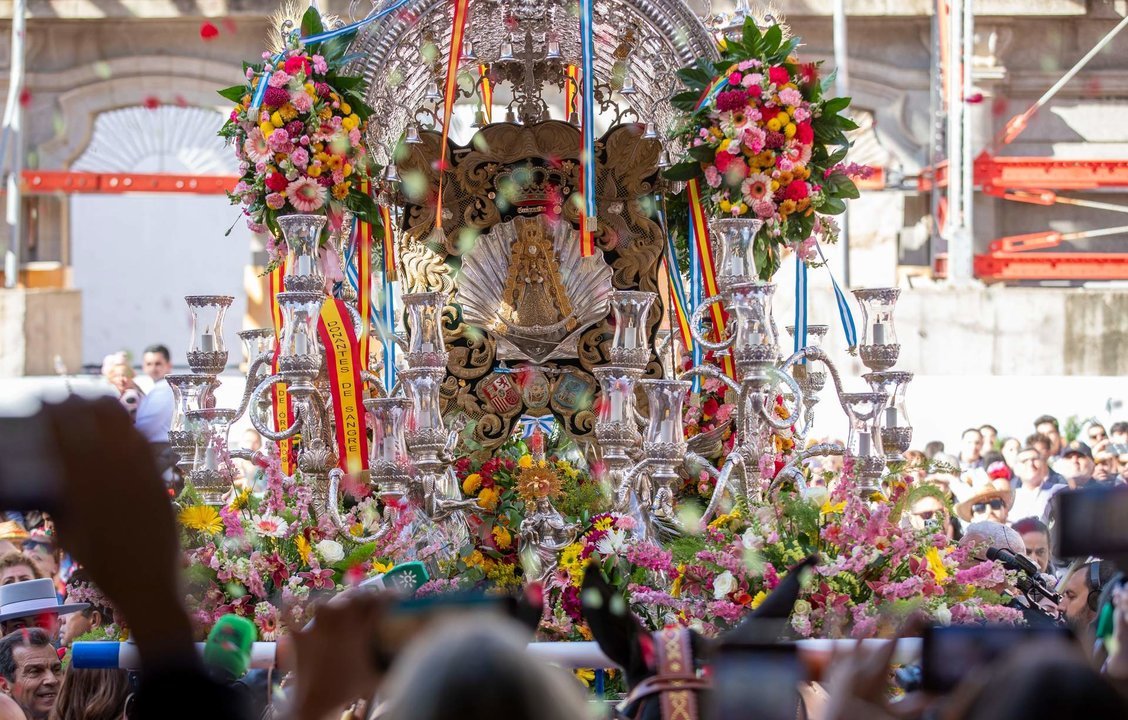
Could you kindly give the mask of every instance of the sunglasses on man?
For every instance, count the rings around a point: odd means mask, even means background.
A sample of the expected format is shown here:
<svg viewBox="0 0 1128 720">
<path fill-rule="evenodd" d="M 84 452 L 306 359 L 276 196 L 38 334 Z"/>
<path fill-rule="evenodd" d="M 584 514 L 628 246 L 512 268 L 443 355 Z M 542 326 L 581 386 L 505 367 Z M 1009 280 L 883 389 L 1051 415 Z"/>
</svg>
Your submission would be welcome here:
<svg viewBox="0 0 1128 720">
<path fill-rule="evenodd" d="M 1006 504 L 1000 499 L 993 499 L 986 502 L 974 503 L 972 506 L 972 510 L 974 514 L 981 514 L 987 512 L 988 507 L 992 510 L 1001 510 Z"/>
</svg>

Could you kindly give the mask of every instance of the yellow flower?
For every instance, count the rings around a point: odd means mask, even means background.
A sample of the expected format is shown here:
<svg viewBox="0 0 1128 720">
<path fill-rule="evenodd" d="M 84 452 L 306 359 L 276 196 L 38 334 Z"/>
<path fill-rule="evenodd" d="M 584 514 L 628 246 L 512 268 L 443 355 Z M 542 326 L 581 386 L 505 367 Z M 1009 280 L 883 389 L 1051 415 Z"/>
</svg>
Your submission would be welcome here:
<svg viewBox="0 0 1128 720">
<path fill-rule="evenodd" d="M 609 516 L 601 518 L 594 523 L 595 530 L 608 531 L 611 529 L 613 522 L 613 518 Z"/>
<path fill-rule="evenodd" d="M 295 541 L 295 545 L 303 564 L 309 564 L 312 550 L 310 544 L 303 534 L 298 534 Z"/>
<path fill-rule="evenodd" d="M 753 610 L 757 609 L 763 602 L 767 598 L 767 594 L 762 590 L 752 598 L 750 606 Z"/>
<path fill-rule="evenodd" d="M 343 174 L 346 178 L 350 177 L 353 172 L 353 166 L 346 162 L 343 166 L 342 170 Z"/>
<path fill-rule="evenodd" d="M 348 115 L 352 114 L 352 110 L 350 105 L 343 101 L 340 105 L 340 109 L 343 115 Z"/>
<path fill-rule="evenodd" d="M 499 550 L 506 550 L 512 545 L 512 537 L 509 531 L 505 528 L 499 525 L 495 525 L 491 531 L 496 545 Z"/>
<path fill-rule="evenodd" d="M 463 493 L 466 495 L 475 495 L 477 492 L 481 485 L 481 476 L 477 473 L 472 473 L 463 480 L 462 487 Z"/>
<path fill-rule="evenodd" d="M 796 130 L 796 126 L 792 123 L 788 123 L 783 130 L 785 137 L 790 139 L 795 136 Z"/>
<path fill-rule="evenodd" d="M 468 568 L 472 568 L 477 567 L 483 564 L 484 558 L 481 552 L 475 549 L 471 554 L 463 559 L 463 561 Z"/>
<path fill-rule="evenodd" d="M 931 546 L 925 554 L 925 559 L 937 583 L 942 583 L 947 579 L 949 574 L 947 569 L 944 564 L 938 548 Z"/>
<path fill-rule="evenodd" d="M 732 206 L 731 202 L 728 200 L 722 200 L 720 204 L 720 208 L 722 212 L 726 212 L 726 213 L 730 211 Z"/>
<path fill-rule="evenodd" d="M 681 564 L 676 567 L 677 576 L 671 586 L 670 593 L 672 597 L 679 597 L 681 593 L 683 579 L 685 568 L 685 564 Z"/>
<path fill-rule="evenodd" d="M 312 82 L 307 82 L 303 87 L 307 94 L 316 99 L 317 95 L 316 88 Z"/>
<path fill-rule="evenodd" d="M 500 499 L 500 494 L 493 488 L 486 488 L 481 490 L 478 496 L 478 505 L 484 509 L 492 511 L 496 508 Z"/>
<path fill-rule="evenodd" d="M 342 201 L 349 195 L 349 183 L 340 183 L 333 186 L 331 190 L 333 198 L 337 200 Z"/>
<path fill-rule="evenodd" d="M 582 668 L 574 670 L 574 673 L 578 680 L 586 687 L 590 687 L 595 678 L 595 670 L 588 668 Z"/>
<path fill-rule="evenodd" d="M 780 205 L 779 210 L 782 215 L 787 215 L 795 212 L 796 208 L 796 204 L 794 200 L 787 199 L 783 201 Z"/>
<path fill-rule="evenodd" d="M 531 455 L 526 454 L 519 458 L 518 463 L 519 468 L 524 469 L 528 469 L 532 467 L 533 461 Z"/>
<path fill-rule="evenodd" d="M 387 563 L 376 560 L 374 560 L 372 564 L 372 570 L 377 573 L 386 573 L 394 567 L 394 563 L 388 562 Z"/>
<path fill-rule="evenodd" d="M 820 509 L 820 514 L 825 515 L 838 514 L 843 512 L 846 506 L 846 502 L 844 501 L 836 504 L 832 504 L 829 499 L 825 501 Z"/>
<path fill-rule="evenodd" d="M 729 138 L 724 138 L 719 145 L 717 151 L 718 153 L 726 151 L 731 141 Z"/>
<path fill-rule="evenodd" d="M 311 165 L 307 168 L 306 173 L 309 177 L 314 178 L 320 177 L 322 173 L 322 167 L 319 165 Z"/>
<path fill-rule="evenodd" d="M 188 529 L 209 534 L 217 534 L 222 530 L 223 526 L 218 512 L 212 506 L 199 505 L 185 508 L 179 513 L 179 519 L 182 525 Z"/>
<path fill-rule="evenodd" d="M 766 123 L 766 127 L 768 131 L 775 132 L 779 132 L 781 124 L 779 119 L 778 118 L 773 118 Z"/>
<path fill-rule="evenodd" d="M 280 112 L 276 111 L 270 117 L 271 124 L 276 128 L 282 127 L 285 123 L 281 116 Z"/>
<path fill-rule="evenodd" d="M 246 508 L 249 504 L 251 496 L 251 492 L 249 490 L 245 490 L 238 493 L 231 502 L 229 506 L 232 511 L 239 511 Z"/>
<path fill-rule="evenodd" d="M 342 128 L 347 131 L 350 131 L 358 127 L 360 121 L 357 115 L 353 114 L 343 118 L 342 121 Z"/>
<path fill-rule="evenodd" d="M 298 114 L 295 108 L 290 103 L 286 103 L 280 108 L 278 112 L 283 120 L 287 122 L 296 119 Z"/>
<path fill-rule="evenodd" d="M 268 138 L 275 131 L 275 126 L 269 122 L 262 122 L 259 127 L 260 130 L 264 138 Z"/>
</svg>

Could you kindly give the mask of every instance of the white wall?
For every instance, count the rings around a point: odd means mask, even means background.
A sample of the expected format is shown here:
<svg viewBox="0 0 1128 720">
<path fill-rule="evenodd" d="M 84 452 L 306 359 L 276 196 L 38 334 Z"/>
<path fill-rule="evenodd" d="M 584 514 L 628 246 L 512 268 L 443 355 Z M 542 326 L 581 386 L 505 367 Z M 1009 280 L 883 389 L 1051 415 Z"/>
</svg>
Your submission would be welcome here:
<svg viewBox="0 0 1128 720">
<path fill-rule="evenodd" d="M 71 199 L 71 220 L 73 287 L 82 290 L 83 363 L 99 365 L 105 355 L 126 348 L 138 362 L 144 346 L 161 342 L 171 349 L 174 366 L 183 367 L 190 333 L 190 316 L 183 299 L 188 294 L 223 294 L 235 296 L 225 324 L 225 338 L 234 366 L 241 362 L 242 354 L 236 333 L 246 310 L 246 298 L 243 289 L 243 271 L 250 258 L 250 234 L 241 220 L 227 237 L 223 236 L 240 211 L 221 196 L 136 194 L 115 196 L 77 195 Z"/>
</svg>

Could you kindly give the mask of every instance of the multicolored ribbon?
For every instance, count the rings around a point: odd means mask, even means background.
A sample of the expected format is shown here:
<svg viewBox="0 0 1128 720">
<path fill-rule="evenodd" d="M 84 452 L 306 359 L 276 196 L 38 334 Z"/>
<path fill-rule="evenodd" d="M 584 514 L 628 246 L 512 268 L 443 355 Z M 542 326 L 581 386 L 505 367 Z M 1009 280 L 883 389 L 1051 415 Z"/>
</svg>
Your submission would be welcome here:
<svg viewBox="0 0 1128 720">
<path fill-rule="evenodd" d="M 847 299 L 830 268 L 820 245 L 816 244 L 819 255 L 830 276 L 847 345 L 851 352 L 857 347 L 857 332 L 853 317 Z"/>
<path fill-rule="evenodd" d="M 438 171 L 438 193 L 436 201 L 435 230 L 442 230 L 443 180 L 446 173 L 447 144 L 454 105 L 458 94 L 457 79 L 466 22 L 468 16 L 469 0 L 454 0 L 455 8 L 447 64 L 440 152 Z"/>
<path fill-rule="evenodd" d="M 699 111 L 709 102 L 722 90 L 728 85 L 728 76 L 731 68 L 718 77 L 713 79 L 703 92 L 694 110 L 695 112 Z"/>
<path fill-rule="evenodd" d="M 488 66 L 484 64 L 479 64 L 479 72 L 481 80 L 480 86 L 481 90 L 481 99 L 487 124 L 492 122 L 493 88 L 492 82 L 489 77 Z"/>
<path fill-rule="evenodd" d="M 367 437 L 365 426 L 363 404 L 363 388 L 360 371 L 358 336 L 348 317 L 347 307 L 343 300 L 331 298 L 322 304 L 318 325 L 318 334 L 326 355 L 326 362 L 335 423 L 336 438 L 339 457 L 338 466 L 347 473 L 352 474 L 367 468 Z"/>
<path fill-rule="evenodd" d="M 383 336 L 383 378 L 386 392 L 390 394 L 395 384 L 396 380 L 395 309 L 395 294 L 393 281 L 385 274 L 382 286 L 381 309 L 381 325 Z"/>
<path fill-rule="evenodd" d="M 396 278 L 396 267 L 394 249 L 394 229 L 389 208 L 384 205 L 380 205 L 380 211 L 383 233 L 382 243 L 383 253 L 383 274 L 387 277 L 394 281 Z"/>
<path fill-rule="evenodd" d="M 271 273 L 269 279 L 269 294 L 271 315 L 275 332 L 275 350 L 272 362 L 272 373 L 278 374 L 282 329 L 284 324 L 281 309 L 275 296 L 284 289 L 285 261 L 282 261 Z M 272 413 L 275 423 L 275 431 L 280 432 L 290 427 L 293 421 L 292 403 L 285 383 L 279 382 L 272 385 Z M 279 441 L 278 446 L 282 472 L 286 475 L 293 475 L 294 467 L 293 438 Z"/>
<path fill-rule="evenodd" d="M 398 0 L 390 6 L 372 15 L 357 22 L 314 35 L 300 38 L 298 43 L 305 45 L 326 41 L 354 31 L 385 17 L 408 4 L 411 0 Z M 285 51 L 275 55 L 264 68 L 254 92 L 249 109 L 253 110 L 260 107 L 266 91 L 272 70 L 271 66 L 285 57 Z"/>
<path fill-rule="evenodd" d="M 702 284 L 700 263 L 693 231 L 693 226 L 691 222 L 687 230 L 688 234 L 687 243 L 690 285 L 687 301 L 687 310 L 692 316 L 701 301 L 702 293 Z M 704 359 L 704 349 L 700 344 L 694 343 L 690 349 L 692 367 L 700 366 Z M 700 376 L 694 376 L 693 381 L 693 392 L 700 392 L 702 383 Z"/>
<path fill-rule="evenodd" d="M 594 62 L 593 0 L 580 0 L 580 32 L 582 64 L 581 84 L 582 96 L 581 130 L 582 134 L 580 177 L 583 199 L 583 204 L 580 218 L 581 246 L 581 257 L 588 257 L 595 253 L 594 234 L 597 230 L 596 177 L 594 90 L 595 83 Z"/>
<path fill-rule="evenodd" d="M 366 221 L 359 221 L 357 225 L 355 245 L 357 249 L 357 265 L 358 281 L 356 289 L 357 293 L 357 309 L 363 325 L 357 329 L 359 346 L 360 368 L 367 372 L 370 368 L 369 349 L 372 312 L 372 225 Z M 362 181 L 361 192 L 369 193 L 368 181 Z"/>
<path fill-rule="evenodd" d="M 690 214 L 690 223 L 693 240 L 696 248 L 703 281 L 704 299 L 713 298 L 719 291 L 707 219 L 701 199 L 698 179 L 692 179 L 687 184 L 687 196 Z M 725 315 L 719 303 L 713 303 L 711 307 L 714 341 L 720 342 L 725 326 Z M 722 365 L 725 373 L 731 378 L 736 379 L 735 367 L 731 354 L 725 354 L 722 358 Z"/>
<path fill-rule="evenodd" d="M 680 271 L 673 233 L 669 231 L 664 213 L 659 200 L 658 207 L 659 218 L 661 226 L 667 230 L 666 254 L 664 258 L 670 290 L 670 298 L 678 325 L 685 346 L 689 351 L 695 347 L 690 330 L 690 307 L 687 303 L 683 280 Z"/>
</svg>

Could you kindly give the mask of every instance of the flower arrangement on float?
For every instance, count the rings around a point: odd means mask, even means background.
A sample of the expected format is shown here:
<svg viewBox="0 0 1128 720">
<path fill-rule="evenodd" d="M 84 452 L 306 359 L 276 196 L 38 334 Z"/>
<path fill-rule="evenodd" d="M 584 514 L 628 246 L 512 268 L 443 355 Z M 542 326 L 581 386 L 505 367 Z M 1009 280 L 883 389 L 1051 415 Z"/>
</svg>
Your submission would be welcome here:
<svg viewBox="0 0 1128 720">
<path fill-rule="evenodd" d="M 760 218 L 764 223 L 756 238 L 755 255 L 760 277 L 768 281 L 779 267 L 784 247 L 788 247 L 809 263 L 817 259 L 816 242 L 835 242 L 839 228 L 831 216 L 845 212 L 845 200 L 859 197 L 853 178 L 865 174 L 868 169 L 844 164 L 849 144 L 845 133 L 859 126 L 842 113 L 849 105 L 850 98 L 827 98 L 834 77 L 820 77 L 818 63 L 800 63 L 794 53 L 800 39 L 786 36 L 782 25 L 775 24 L 762 31 L 750 17 L 740 38 L 719 41 L 720 59 L 701 58 L 677 73 L 686 89 L 672 97 L 671 103 L 686 115 L 676 136 L 688 146 L 688 158 L 665 171 L 670 180 L 697 180 L 703 183 L 702 199 L 712 217 Z M 685 191 L 671 198 L 677 217 L 687 213 Z"/>
<path fill-rule="evenodd" d="M 328 229 L 339 228 L 347 211 L 370 222 L 378 222 L 378 209 L 361 185 L 371 177 L 371 159 L 363 141 L 370 112 L 360 93 L 363 77 L 343 74 L 347 50 L 354 31 L 325 41 L 303 46 L 296 33 L 289 37 L 281 53 L 263 53 L 263 63 L 244 65 L 245 83 L 221 90 L 220 96 L 237 103 L 218 134 L 232 144 L 239 162 L 240 180 L 228 195 L 232 203 L 242 205 L 250 230 L 282 237 L 276 218 L 289 213 L 324 214 L 329 217 Z M 312 36 L 324 31 L 319 13 L 313 7 L 302 16 L 301 36 Z M 278 253 L 271 244 L 271 256 Z"/>
</svg>

